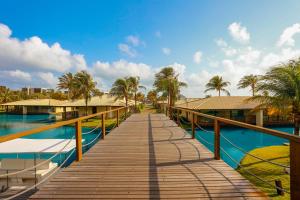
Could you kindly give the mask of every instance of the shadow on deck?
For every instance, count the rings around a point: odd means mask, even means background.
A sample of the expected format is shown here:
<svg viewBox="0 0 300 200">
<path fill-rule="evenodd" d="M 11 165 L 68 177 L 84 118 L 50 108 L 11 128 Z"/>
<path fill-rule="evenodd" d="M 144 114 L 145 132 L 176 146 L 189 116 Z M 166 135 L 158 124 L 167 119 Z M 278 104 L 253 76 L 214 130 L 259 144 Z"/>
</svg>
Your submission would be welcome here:
<svg viewBox="0 0 300 200">
<path fill-rule="evenodd" d="M 130 117 L 117 128 L 112 131 L 105 139 L 100 141 L 88 152 L 84 156 L 82 161 L 74 163 L 54 177 L 37 192 L 30 199 L 166 199 L 170 198 L 175 199 L 266 199 L 265 195 L 259 191 L 247 180 L 221 160 L 213 160 L 213 154 L 206 149 L 203 145 L 196 140 L 191 139 L 189 134 L 179 127 L 172 121 L 162 114 L 135 114 Z"/>
</svg>

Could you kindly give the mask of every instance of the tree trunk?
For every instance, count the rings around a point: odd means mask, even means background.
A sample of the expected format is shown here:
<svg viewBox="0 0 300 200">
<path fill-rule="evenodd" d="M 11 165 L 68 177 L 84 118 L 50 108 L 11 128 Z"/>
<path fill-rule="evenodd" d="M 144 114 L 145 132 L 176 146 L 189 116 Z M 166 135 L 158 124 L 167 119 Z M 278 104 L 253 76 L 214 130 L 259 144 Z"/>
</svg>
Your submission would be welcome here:
<svg viewBox="0 0 300 200">
<path fill-rule="evenodd" d="M 299 132 L 300 120 L 300 113 L 295 113 L 294 116 L 294 134 L 299 136 Z"/>
<path fill-rule="evenodd" d="M 219 95 L 220 97 L 220 92 L 222 91 L 218 90 Z"/>
<path fill-rule="evenodd" d="M 252 96 L 255 96 L 255 86 L 254 85 L 250 86 L 252 87 Z"/>
</svg>

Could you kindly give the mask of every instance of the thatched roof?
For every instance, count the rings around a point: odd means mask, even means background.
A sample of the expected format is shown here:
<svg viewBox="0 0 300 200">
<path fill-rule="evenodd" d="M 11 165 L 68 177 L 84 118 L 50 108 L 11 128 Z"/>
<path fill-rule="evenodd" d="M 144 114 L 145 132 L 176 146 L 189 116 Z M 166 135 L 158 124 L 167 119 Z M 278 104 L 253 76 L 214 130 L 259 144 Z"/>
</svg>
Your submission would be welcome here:
<svg viewBox="0 0 300 200">
<path fill-rule="evenodd" d="M 66 102 L 67 101 L 63 101 L 52 99 L 29 99 L 27 100 L 23 100 L 12 102 L 1 104 L 3 106 L 52 106 L 57 107 L 55 106 L 60 106 Z"/>
<path fill-rule="evenodd" d="M 256 108 L 259 104 L 258 102 L 248 101 L 246 100 L 250 98 L 250 96 L 216 96 L 212 97 L 206 98 L 184 103 L 176 103 L 176 106 L 179 107 L 198 110 L 250 110 Z"/>
</svg>

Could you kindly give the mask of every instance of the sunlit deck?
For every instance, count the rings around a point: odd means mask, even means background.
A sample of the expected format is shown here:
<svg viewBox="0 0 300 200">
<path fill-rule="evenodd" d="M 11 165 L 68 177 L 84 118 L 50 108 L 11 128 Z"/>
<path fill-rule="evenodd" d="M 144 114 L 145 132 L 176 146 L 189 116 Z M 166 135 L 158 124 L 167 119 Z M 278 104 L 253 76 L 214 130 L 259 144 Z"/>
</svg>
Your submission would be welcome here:
<svg viewBox="0 0 300 200">
<path fill-rule="evenodd" d="M 221 160 L 215 160 L 213 154 L 207 150 L 204 146 L 187 134 L 172 121 L 162 114 L 134 114 L 108 135 L 105 139 L 98 142 L 90 151 L 85 154 L 80 162 L 75 162 L 54 177 L 37 192 L 30 199 L 150 199 L 168 198 L 177 199 L 266 199 L 265 195 L 259 191 L 250 183 L 238 173 Z"/>
</svg>

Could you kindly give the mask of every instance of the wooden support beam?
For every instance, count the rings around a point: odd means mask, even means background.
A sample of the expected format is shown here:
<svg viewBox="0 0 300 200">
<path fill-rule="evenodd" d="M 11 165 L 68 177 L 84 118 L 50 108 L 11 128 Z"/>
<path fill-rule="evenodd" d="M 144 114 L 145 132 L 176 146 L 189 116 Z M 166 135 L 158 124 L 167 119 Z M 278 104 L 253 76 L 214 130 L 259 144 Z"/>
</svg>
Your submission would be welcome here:
<svg viewBox="0 0 300 200">
<path fill-rule="evenodd" d="M 76 139 L 76 160 L 79 161 L 82 159 L 82 133 L 81 120 L 77 120 L 79 121 L 75 122 L 76 131 L 75 135 Z"/>
<path fill-rule="evenodd" d="M 105 114 L 102 114 L 102 118 L 101 116 L 102 120 L 101 118 L 102 132 L 102 139 L 105 139 L 106 132 L 105 119 Z"/>
<path fill-rule="evenodd" d="M 117 110 L 117 127 L 119 127 L 119 110 Z"/>
<path fill-rule="evenodd" d="M 195 137 L 195 114 L 192 114 L 192 123 L 191 121 L 192 127 L 192 139 L 196 138 Z"/>
<path fill-rule="evenodd" d="M 177 119 L 177 124 L 180 125 L 180 121 L 178 120 L 180 120 L 179 116 L 179 112 L 181 111 L 177 110 L 176 109 Z"/>
<path fill-rule="evenodd" d="M 220 160 L 220 122 L 217 120 L 215 120 L 214 123 L 214 133 L 215 131 L 214 140 L 214 156 L 216 160 Z"/>
<path fill-rule="evenodd" d="M 299 200 L 300 198 L 300 155 L 300 143 L 292 140 L 290 140 L 290 192 L 291 190 L 290 196 L 291 200 Z"/>
</svg>

